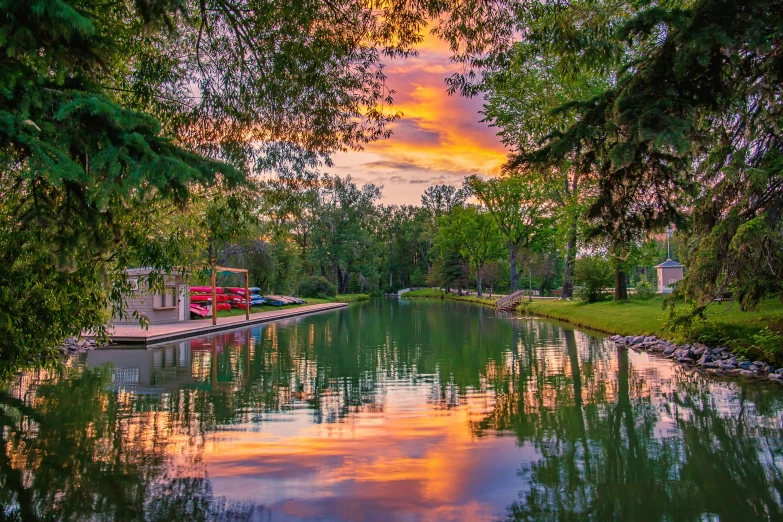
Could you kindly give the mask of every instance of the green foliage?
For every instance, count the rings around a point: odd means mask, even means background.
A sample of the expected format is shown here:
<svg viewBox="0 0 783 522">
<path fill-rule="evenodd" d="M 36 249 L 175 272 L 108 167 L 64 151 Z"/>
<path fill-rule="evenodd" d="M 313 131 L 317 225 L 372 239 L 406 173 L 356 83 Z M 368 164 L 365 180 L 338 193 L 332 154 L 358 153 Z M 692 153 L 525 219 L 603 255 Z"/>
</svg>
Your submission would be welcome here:
<svg viewBox="0 0 783 522">
<path fill-rule="evenodd" d="M 475 175 L 466 179 L 465 183 L 472 193 L 487 209 L 505 240 L 509 254 L 511 291 L 517 290 L 517 279 L 516 260 L 519 247 L 531 247 L 536 243 L 543 243 L 547 231 L 552 229 L 545 216 L 545 200 L 539 184 L 533 180 L 520 176 L 506 176 L 485 181 Z"/>
<path fill-rule="evenodd" d="M 695 314 L 717 297 L 731 292 L 742 309 L 750 309 L 767 295 L 783 295 L 783 206 L 781 121 L 776 101 L 781 96 L 780 41 L 776 37 L 781 20 L 780 2 L 712 0 L 672 1 L 654 3 L 574 1 L 551 6 L 547 3 L 505 4 L 483 11 L 469 35 L 458 22 L 445 33 L 467 68 L 452 80 L 452 87 L 470 93 L 486 90 L 485 112 L 507 144 L 518 149 L 507 167 L 528 173 L 542 171 L 591 182 L 581 202 L 587 202 L 588 235 L 611 253 L 617 272 L 617 298 L 625 297 L 621 282 L 626 271 L 633 270 L 632 249 L 672 222 L 685 237 L 680 259 L 687 267 L 685 278 L 677 287 L 677 296 L 696 303 Z M 525 32 L 521 43 L 502 37 L 515 31 Z"/>
<path fill-rule="evenodd" d="M 403 293 L 401 297 L 404 298 L 433 298 L 444 299 L 447 294 L 443 290 L 435 288 L 424 288 L 422 289 L 412 290 L 408 292 Z"/>
<path fill-rule="evenodd" d="M 582 302 L 593 303 L 603 299 L 606 287 L 612 285 L 612 270 L 608 261 L 600 255 L 589 255 L 578 258 L 575 265 L 575 282 L 582 287 L 578 291 L 577 296 Z"/>
<path fill-rule="evenodd" d="M 176 0 L 93 2 L 79 0 L 3 1 L 0 28 L 0 188 L 4 196 L 0 211 L 0 286 L 7 303 L 0 313 L 5 328 L 0 350 L 3 361 L 24 361 L 67 336 L 103 327 L 106 310 L 123 316 L 128 287 L 122 269 L 135 266 L 154 267 L 153 280 L 174 267 L 197 269 L 222 257 L 235 257 L 248 240 L 259 240 L 258 220 L 249 219 L 260 204 L 241 187 L 253 189 L 248 172 L 310 173 L 327 161 L 329 154 L 387 136 L 396 113 L 380 109 L 393 103 L 382 72 L 382 58 L 409 55 L 431 13 L 425 5 L 390 4 L 382 8 L 349 1 L 286 3 L 251 0 L 240 5 L 222 0 L 187 2 Z M 250 248 L 255 274 L 277 290 L 294 287 L 299 271 L 284 243 L 274 237 L 271 252 Z M 361 252 L 339 270 L 373 268 L 372 252 Z M 31 292 L 46 301 L 46 312 L 27 304 Z M 47 320 L 52 328 L 37 328 L 35 315 Z"/>
<path fill-rule="evenodd" d="M 381 195 L 380 189 L 370 183 L 359 188 L 348 176 L 344 178 L 325 175 L 321 178 L 320 189 L 309 214 L 312 226 L 310 244 L 308 255 L 313 267 L 317 267 L 338 289 L 339 293 L 346 293 L 351 272 L 357 272 L 374 280 L 377 267 L 374 262 L 380 245 L 372 239 L 374 222 L 376 214 L 374 205 Z"/>
<path fill-rule="evenodd" d="M 783 361 L 777 347 L 780 324 L 780 319 L 783 315 L 783 304 L 775 300 L 765 300 L 753 311 L 745 312 L 730 304 L 716 305 L 705 311 L 705 316 L 691 321 L 688 327 L 672 325 L 669 314 L 662 308 L 663 298 L 656 297 L 649 300 L 633 300 L 621 303 L 606 301 L 589 304 L 559 300 L 535 300 L 531 303 L 524 302 L 519 309 L 524 312 L 569 322 L 579 327 L 588 328 L 612 334 L 629 335 L 656 335 L 682 342 L 701 342 L 713 347 L 728 346 L 736 352 L 755 358 L 763 358 L 779 366 Z M 685 317 L 692 317 L 688 304 L 680 303 L 675 308 Z M 765 330 L 769 328 L 769 339 Z"/>
<path fill-rule="evenodd" d="M 449 213 L 439 218 L 439 226 L 436 244 L 443 250 L 450 253 L 448 259 L 453 259 L 453 253 L 457 252 L 467 260 L 476 279 L 479 297 L 483 295 L 482 280 L 482 269 L 488 261 L 501 255 L 502 249 L 502 238 L 493 218 L 487 211 L 479 207 L 470 205 L 454 207 Z"/>
<path fill-rule="evenodd" d="M 644 275 L 641 275 L 635 286 L 635 297 L 646 300 L 653 298 L 657 294 L 657 290 L 647 279 Z"/>
<path fill-rule="evenodd" d="M 371 296 L 367 294 L 355 293 L 353 294 L 344 294 L 338 295 L 332 299 L 334 302 L 347 303 L 357 302 L 366 300 L 370 299 Z"/>
<path fill-rule="evenodd" d="M 401 297 L 406 299 L 427 298 L 443 299 L 474 303 L 489 306 L 495 306 L 496 299 L 483 297 L 453 294 L 445 292 L 439 289 L 420 289 L 404 293 Z"/>
<path fill-rule="evenodd" d="M 427 188 L 421 197 L 421 205 L 437 218 L 443 215 L 451 212 L 453 208 L 463 205 L 468 196 L 466 192 L 451 185 L 439 184 Z"/>
<path fill-rule="evenodd" d="M 311 298 L 328 299 L 328 298 L 337 296 L 337 288 L 325 278 L 321 276 L 311 276 L 302 280 L 299 285 L 299 296 L 307 298 Z"/>
<path fill-rule="evenodd" d="M 764 359 L 778 362 L 783 360 L 783 334 L 767 327 L 763 330 L 753 335 L 752 340 L 753 344 L 753 348 L 762 354 Z"/>
</svg>

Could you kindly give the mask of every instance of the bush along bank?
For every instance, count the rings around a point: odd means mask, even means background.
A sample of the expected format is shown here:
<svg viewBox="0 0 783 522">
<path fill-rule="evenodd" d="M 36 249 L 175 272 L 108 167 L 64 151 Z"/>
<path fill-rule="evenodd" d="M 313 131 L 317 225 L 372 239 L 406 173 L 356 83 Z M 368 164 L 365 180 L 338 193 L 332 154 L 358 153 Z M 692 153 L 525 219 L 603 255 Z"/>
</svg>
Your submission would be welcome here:
<svg viewBox="0 0 783 522">
<path fill-rule="evenodd" d="M 783 384 L 783 368 L 777 369 L 765 362 L 744 360 L 731 352 L 727 347 L 712 348 L 700 343 L 679 345 L 654 336 L 626 336 L 614 335 L 608 338 L 614 342 L 619 347 L 624 347 L 656 355 L 670 359 L 686 367 L 694 368 L 710 375 L 719 376 L 738 376 L 750 379 L 766 380 Z"/>
</svg>

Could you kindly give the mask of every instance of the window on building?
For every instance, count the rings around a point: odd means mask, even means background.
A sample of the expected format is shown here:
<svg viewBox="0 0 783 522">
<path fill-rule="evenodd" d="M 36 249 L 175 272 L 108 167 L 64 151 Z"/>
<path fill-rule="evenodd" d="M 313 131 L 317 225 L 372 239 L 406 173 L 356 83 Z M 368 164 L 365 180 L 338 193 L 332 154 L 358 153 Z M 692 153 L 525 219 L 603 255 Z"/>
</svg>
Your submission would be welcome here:
<svg viewBox="0 0 783 522">
<path fill-rule="evenodd" d="M 153 308 L 158 309 L 175 308 L 177 305 L 176 287 L 172 286 L 165 286 L 163 291 L 155 294 L 154 299 Z"/>
</svg>

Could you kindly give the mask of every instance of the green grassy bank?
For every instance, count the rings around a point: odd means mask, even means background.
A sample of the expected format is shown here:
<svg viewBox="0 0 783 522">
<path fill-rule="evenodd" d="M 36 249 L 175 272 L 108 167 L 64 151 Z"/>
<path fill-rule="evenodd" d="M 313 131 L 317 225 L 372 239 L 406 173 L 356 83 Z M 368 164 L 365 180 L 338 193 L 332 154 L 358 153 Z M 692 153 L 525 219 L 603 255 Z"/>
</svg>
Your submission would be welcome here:
<svg viewBox="0 0 783 522">
<path fill-rule="evenodd" d="M 420 289 L 418 290 L 413 290 L 402 294 L 401 298 L 429 298 L 446 299 L 458 301 L 469 302 L 490 306 L 494 306 L 498 298 L 481 297 L 465 295 L 466 296 L 459 296 L 455 294 L 447 293 L 442 290 L 434 289 Z"/>
<path fill-rule="evenodd" d="M 589 328 L 607 333 L 625 335 L 655 335 L 683 342 L 702 342 L 711 346 L 728 346 L 739 353 L 781 363 L 783 353 L 783 303 L 772 299 L 761 302 L 757 309 L 749 312 L 741 312 L 738 306 L 729 302 L 712 305 L 707 312 L 705 321 L 695 321 L 693 326 L 686 331 L 674 334 L 667 328 L 668 310 L 662 309 L 662 297 L 646 300 L 631 300 L 625 303 L 617 303 L 610 301 L 587 304 L 576 301 L 542 300 L 522 303 L 518 308 L 519 312 L 565 321 L 578 327 Z"/>
<path fill-rule="evenodd" d="M 696 320 L 690 328 L 673 333 L 667 326 L 670 311 L 663 309 L 663 297 L 656 297 L 648 300 L 634 299 L 620 304 L 609 300 L 591 304 L 574 301 L 538 299 L 521 303 L 517 310 L 522 313 L 564 321 L 578 327 L 619 335 L 655 335 L 680 342 L 702 342 L 710 346 L 728 346 L 736 353 L 755 359 L 763 359 L 778 365 L 783 364 L 783 303 L 776 299 L 763 300 L 755 310 L 747 312 L 740 311 L 738 306 L 730 302 L 712 304 L 706 314 L 706 320 Z M 477 303 L 494 307 L 497 298 L 479 298 L 475 296 L 459 296 L 435 289 L 421 289 L 402 294 L 402 298 L 435 298 Z"/>
</svg>

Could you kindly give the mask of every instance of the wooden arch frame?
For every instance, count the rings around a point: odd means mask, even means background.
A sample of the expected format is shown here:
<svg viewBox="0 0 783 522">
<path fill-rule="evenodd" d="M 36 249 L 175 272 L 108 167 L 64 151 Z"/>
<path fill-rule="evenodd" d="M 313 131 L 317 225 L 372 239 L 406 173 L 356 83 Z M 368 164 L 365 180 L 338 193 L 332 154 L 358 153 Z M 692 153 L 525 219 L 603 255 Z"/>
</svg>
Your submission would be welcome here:
<svg viewBox="0 0 783 522">
<path fill-rule="evenodd" d="M 228 267 L 215 266 L 211 271 L 212 303 L 212 324 L 216 326 L 217 312 L 217 306 L 216 278 L 217 272 L 242 273 L 245 275 L 245 292 L 244 296 L 246 303 L 245 309 L 246 311 L 246 320 L 249 320 L 250 303 L 249 292 L 249 279 L 248 270 Z"/>
</svg>

